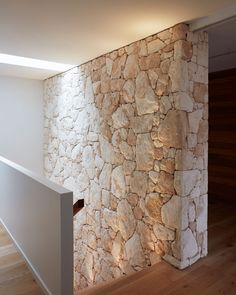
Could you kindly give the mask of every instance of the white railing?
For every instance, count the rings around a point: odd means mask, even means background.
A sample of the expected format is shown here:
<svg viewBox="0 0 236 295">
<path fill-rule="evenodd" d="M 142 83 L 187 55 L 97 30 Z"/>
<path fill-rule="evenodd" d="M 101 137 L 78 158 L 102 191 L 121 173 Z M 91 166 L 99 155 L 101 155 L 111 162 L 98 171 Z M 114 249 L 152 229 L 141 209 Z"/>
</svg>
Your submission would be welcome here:
<svg viewBox="0 0 236 295">
<path fill-rule="evenodd" d="M 13 240 L 15 244 L 27 262 L 37 280 L 46 294 L 55 295 L 73 295 L 73 197 L 73 193 L 31 172 L 20 166 L 0 157 L 0 220 Z"/>
</svg>

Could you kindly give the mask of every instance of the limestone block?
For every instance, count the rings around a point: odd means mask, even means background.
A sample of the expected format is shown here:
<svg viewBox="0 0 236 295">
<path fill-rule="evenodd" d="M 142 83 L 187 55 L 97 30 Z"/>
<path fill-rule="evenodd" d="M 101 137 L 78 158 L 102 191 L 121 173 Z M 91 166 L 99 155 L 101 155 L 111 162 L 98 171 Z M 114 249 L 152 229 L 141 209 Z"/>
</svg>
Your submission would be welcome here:
<svg viewBox="0 0 236 295">
<path fill-rule="evenodd" d="M 201 103 L 207 103 L 208 101 L 208 88 L 207 84 L 203 83 L 199 83 L 195 82 L 194 84 L 193 95 L 196 102 Z"/>
<path fill-rule="evenodd" d="M 167 30 L 169 29 L 165 30 L 157 34 L 158 38 L 164 41 L 170 39 L 171 37 L 171 30 Z"/>
<path fill-rule="evenodd" d="M 124 198 L 126 193 L 126 185 L 124 173 L 123 168 L 122 166 L 118 166 L 112 171 L 111 180 L 111 192 L 119 199 Z"/>
<path fill-rule="evenodd" d="M 168 158 L 166 159 L 162 159 L 160 163 L 160 169 L 170 174 L 173 174 L 175 169 L 175 164 L 174 159 Z"/>
<path fill-rule="evenodd" d="M 195 187 L 195 186 L 199 186 L 199 184 L 201 177 L 199 170 L 191 170 L 187 171 L 177 171 L 175 172 L 174 181 L 174 186 L 176 191 L 179 196 L 186 196 L 190 194 L 191 192 Z"/>
<path fill-rule="evenodd" d="M 135 233 L 132 238 L 127 241 L 125 245 L 125 247 L 127 258 L 130 264 L 135 267 L 140 266 L 138 267 L 143 267 L 145 264 L 145 260 L 144 255 L 141 244 L 139 236 L 137 233 Z"/>
<path fill-rule="evenodd" d="M 126 199 L 124 199 L 120 201 L 117 208 L 117 212 L 119 228 L 121 235 L 126 242 L 133 234 L 136 226 L 136 220 L 135 220 L 131 206 L 129 204 Z"/>
<path fill-rule="evenodd" d="M 182 259 L 184 260 L 188 258 L 194 257 L 198 252 L 198 248 L 196 240 L 191 230 L 189 228 L 182 232 L 181 237 L 181 245 Z"/>
<path fill-rule="evenodd" d="M 106 164 L 104 165 L 99 177 L 99 183 L 101 188 L 108 190 L 110 190 L 110 183 L 111 179 L 112 165 L 110 164 Z"/>
<path fill-rule="evenodd" d="M 178 110 L 180 110 L 188 112 L 192 112 L 193 110 L 193 99 L 185 92 L 176 92 L 178 93 L 174 93 L 174 96 L 173 94 L 175 108 Z"/>
<path fill-rule="evenodd" d="M 206 120 L 202 120 L 199 125 L 199 128 L 197 138 L 198 143 L 204 143 L 208 141 L 208 130 L 209 126 L 208 125 L 208 121 Z"/>
<path fill-rule="evenodd" d="M 119 263 L 122 257 L 122 249 L 123 245 L 122 244 L 122 238 L 120 234 L 118 234 L 114 240 L 112 244 L 112 248 L 111 253 L 114 259 L 115 263 Z"/>
<path fill-rule="evenodd" d="M 77 126 L 77 132 L 80 134 L 87 134 L 89 127 L 89 119 L 86 109 L 84 109 L 78 113 L 77 119 L 75 123 L 75 126 Z"/>
<path fill-rule="evenodd" d="M 207 170 L 203 170 L 202 172 L 201 170 L 201 195 L 203 195 L 207 194 L 208 190 L 208 172 Z"/>
<path fill-rule="evenodd" d="M 95 157 L 95 165 L 98 169 L 99 167 L 99 170 L 102 170 L 104 163 L 104 162 L 101 157 L 100 158 L 97 154 Z"/>
<path fill-rule="evenodd" d="M 162 73 L 167 74 L 168 74 L 170 65 L 170 60 L 168 59 L 166 59 L 162 61 L 160 65 L 160 70 L 161 68 Z"/>
<path fill-rule="evenodd" d="M 207 230 L 207 220 L 208 216 L 207 212 L 208 206 L 208 200 L 207 195 L 204 195 L 199 198 L 199 202 L 196 209 L 196 215 L 197 227 L 197 231 L 198 233 L 203 232 Z"/>
<path fill-rule="evenodd" d="M 194 76 L 194 81 L 197 82 L 202 83 L 206 83 L 208 80 L 208 68 L 206 68 L 202 66 L 198 65 L 196 71 L 195 75 Z"/>
<path fill-rule="evenodd" d="M 131 118 L 130 125 L 130 126 L 134 131 L 136 133 L 147 133 L 151 131 L 153 123 L 153 115 L 148 114 L 146 115 L 138 116 Z"/>
<path fill-rule="evenodd" d="M 189 207 L 188 211 L 189 221 L 190 223 L 195 221 L 196 217 L 196 211 L 194 202 L 190 201 L 189 203 Z"/>
<path fill-rule="evenodd" d="M 129 129 L 127 137 L 127 143 L 132 146 L 136 145 L 136 135 L 135 135 L 133 130 L 131 129 Z"/>
<path fill-rule="evenodd" d="M 159 173 L 155 171 L 150 171 L 149 173 L 149 177 L 152 181 L 155 185 L 158 181 L 159 179 Z"/>
<path fill-rule="evenodd" d="M 134 84 L 133 80 L 130 79 L 126 81 L 123 87 L 123 96 L 124 100 L 126 103 L 130 103 L 134 102 L 135 86 L 135 82 Z"/>
<path fill-rule="evenodd" d="M 197 63 L 200 65 L 208 68 L 208 44 L 204 42 L 202 42 L 198 44 L 197 49 Z"/>
<path fill-rule="evenodd" d="M 140 171 L 134 171 L 133 175 L 131 176 L 130 185 L 130 189 L 132 193 L 136 193 L 138 196 L 143 197 L 145 196 L 147 189 L 147 177 L 145 173 Z"/>
<path fill-rule="evenodd" d="M 111 141 L 112 136 L 111 131 L 109 126 L 105 120 L 104 119 L 101 123 L 100 127 L 100 131 L 103 136 L 106 140 Z"/>
<path fill-rule="evenodd" d="M 189 31 L 188 26 L 184 24 L 178 24 L 172 28 L 172 42 L 179 40 L 186 40 L 188 31 Z"/>
<path fill-rule="evenodd" d="M 175 42 L 174 47 L 174 58 L 175 60 L 180 59 L 187 60 L 185 61 L 190 61 L 192 57 L 193 52 L 192 45 L 191 43 L 185 40 L 179 40 Z"/>
<path fill-rule="evenodd" d="M 139 56 L 147 56 L 148 52 L 147 54 L 147 50 L 146 41 L 145 40 L 141 40 L 140 43 Z"/>
<path fill-rule="evenodd" d="M 155 235 L 158 240 L 168 240 L 173 241 L 175 238 L 175 231 L 172 230 L 162 225 L 163 224 L 156 223 L 155 225 L 154 223 L 153 230 Z"/>
<path fill-rule="evenodd" d="M 126 60 L 126 56 L 125 54 L 120 57 L 116 58 L 113 63 L 112 68 L 111 77 L 114 78 L 120 78 L 121 76 L 122 69 L 124 68 Z"/>
<path fill-rule="evenodd" d="M 181 198 L 177 196 L 173 196 L 169 201 L 162 206 L 161 211 L 162 220 L 165 225 L 170 227 L 173 228 L 179 229 L 181 226 L 181 212 L 182 208 L 181 203 Z"/>
<path fill-rule="evenodd" d="M 200 110 L 197 110 L 189 114 L 188 113 L 189 124 L 189 128 L 190 132 L 195 133 L 197 133 L 199 128 L 200 121 L 202 118 L 203 112 L 200 108 Z"/>
<path fill-rule="evenodd" d="M 113 63 L 112 59 L 108 58 L 106 58 L 106 70 L 108 75 L 111 76 Z"/>
<path fill-rule="evenodd" d="M 123 108 L 122 107 L 118 107 L 118 109 L 112 114 L 113 124 L 114 128 L 119 129 L 117 128 L 127 127 L 129 125 L 129 121 L 125 112 Z"/>
<path fill-rule="evenodd" d="M 170 194 L 171 195 L 175 193 L 174 186 L 174 178 L 172 174 L 167 173 L 163 171 L 162 170 L 159 174 L 159 178 L 157 182 L 157 184 L 155 190 L 160 193 L 166 194 Z"/>
<path fill-rule="evenodd" d="M 112 240 L 107 230 L 103 229 L 102 228 L 101 235 L 102 239 L 101 240 L 101 245 L 104 250 L 110 252 L 112 251 Z"/>
<path fill-rule="evenodd" d="M 118 232 L 119 228 L 118 221 L 117 213 L 116 213 L 113 211 L 105 208 L 103 211 L 103 217 L 108 226 L 110 226 L 114 232 Z"/>
<path fill-rule="evenodd" d="M 193 152 L 185 149 L 183 150 L 179 150 L 176 152 L 175 163 L 175 169 L 178 170 L 189 170 L 193 169 L 194 161 L 194 156 Z"/>
<path fill-rule="evenodd" d="M 149 70 L 148 71 L 148 75 L 151 85 L 151 86 L 154 90 L 156 87 L 157 82 L 158 78 L 158 74 L 157 72 L 159 71 L 155 70 L 151 70 L 153 69 Z"/>
<path fill-rule="evenodd" d="M 136 164 L 134 161 L 125 160 L 123 164 L 123 168 L 125 176 L 126 175 L 131 175 L 134 170 L 135 170 Z"/>
<path fill-rule="evenodd" d="M 134 79 L 137 75 L 139 71 L 138 61 L 138 57 L 139 56 L 131 54 L 133 55 L 129 55 L 126 61 L 124 72 L 124 77 L 126 80 L 129 79 Z"/>
<path fill-rule="evenodd" d="M 85 168 L 87 172 L 87 175 L 91 178 L 89 179 L 93 179 L 95 175 L 95 161 L 94 154 L 93 150 L 91 146 L 88 146 L 83 149 L 82 157 L 82 161 L 83 165 Z"/>
<path fill-rule="evenodd" d="M 152 237 L 152 232 L 146 224 L 141 221 L 138 221 L 137 226 L 137 232 L 139 236 L 141 244 L 143 248 L 143 249 L 154 250 L 154 245 Z"/>
<path fill-rule="evenodd" d="M 87 103 L 93 103 L 94 101 L 94 97 L 93 88 L 92 81 L 90 77 L 88 77 L 86 81 L 85 94 L 85 99 Z"/>
<path fill-rule="evenodd" d="M 115 92 L 116 93 L 107 94 L 105 95 L 103 100 L 102 101 L 102 112 L 106 115 L 110 115 L 117 109 L 119 101 L 119 93 Z"/>
<path fill-rule="evenodd" d="M 93 269 L 94 262 L 92 252 L 91 254 L 88 250 L 85 256 L 84 261 L 81 267 L 81 271 L 86 278 L 89 282 L 92 282 L 94 278 L 94 274 Z"/>
<path fill-rule="evenodd" d="M 99 185 L 94 181 L 92 180 L 90 183 L 90 206 L 95 210 L 101 210 L 101 189 Z"/>
<path fill-rule="evenodd" d="M 146 134 L 138 134 L 137 138 L 136 147 L 136 154 L 137 170 L 149 171 L 149 170 L 153 168 L 154 156 L 154 148 L 153 143 L 151 137 L 149 133 L 144 133 Z"/>
<path fill-rule="evenodd" d="M 186 140 L 188 128 L 187 117 L 185 112 L 181 111 L 170 110 L 163 121 L 160 125 L 159 131 L 158 136 L 159 134 L 159 139 L 162 143 L 168 147 L 182 148 L 186 146 Z"/>
<path fill-rule="evenodd" d="M 112 92 L 118 91 L 122 91 L 120 90 L 122 89 L 125 82 L 125 80 L 121 79 L 114 79 L 110 81 L 110 87 Z"/>
<path fill-rule="evenodd" d="M 158 53 L 155 53 L 151 54 L 146 57 L 141 57 L 139 60 L 140 69 L 143 71 L 144 70 L 149 70 L 153 68 L 158 68 L 160 65 L 160 54 Z"/>
<path fill-rule="evenodd" d="M 137 220 L 141 220 L 142 219 L 144 214 L 143 213 L 142 209 L 140 207 L 136 206 L 133 211 L 134 215 L 134 216 Z"/>
<path fill-rule="evenodd" d="M 136 81 L 136 85 L 135 98 L 138 114 L 139 115 L 153 113 L 159 109 L 158 102 L 157 98 L 152 88 L 149 83 L 149 80 L 147 75 L 145 72 L 141 71 L 137 76 Z"/>
<path fill-rule="evenodd" d="M 171 102 L 170 97 L 166 96 L 162 96 L 164 97 L 161 97 L 160 110 L 161 113 L 166 114 L 167 114 L 167 113 L 172 107 L 172 106 Z"/>
<path fill-rule="evenodd" d="M 104 161 L 108 163 L 115 164 L 121 164 L 123 161 L 123 156 L 120 154 L 114 151 L 114 149 L 112 145 L 105 139 L 101 136 L 99 136 L 100 147 L 101 151 L 101 156 Z"/>
<path fill-rule="evenodd" d="M 138 198 L 137 194 L 131 193 L 130 193 L 127 198 L 127 200 L 131 206 L 136 206 L 138 202 Z"/>
<path fill-rule="evenodd" d="M 190 133 L 187 138 L 188 148 L 191 149 L 196 148 L 197 144 L 197 134 Z"/>
<path fill-rule="evenodd" d="M 102 190 L 102 205 L 107 208 L 109 208 L 109 202 L 110 196 L 110 192 L 105 190 Z"/>
<path fill-rule="evenodd" d="M 129 145 L 124 141 L 123 141 L 119 144 L 119 148 L 122 155 L 123 154 L 125 159 L 128 160 L 133 160 L 134 155 L 133 154 L 133 150 L 131 146 Z"/>
<path fill-rule="evenodd" d="M 159 39 L 156 39 L 152 41 L 147 44 L 148 48 L 148 54 L 152 54 L 152 53 L 160 51 L 161 49 L 165 47 L 165 43 Z"/>
<path fill-rule="evenodd" d="M 85 190 L 87 187 L 88 189 L 89 183 L 89 178 L 85 170 L 83 169 L 79 175 L 78 174 L 77 180 L 77 184 L 76 188 L 81 192 Z"/>
<path fill-rule="evenodd" d="M 182 91 L 185 92 L 188 90 L 189 84 L 188 69 L 188 65 L 186 61 L 180 60 L 174 60 L 176 61 L 172 61 L 170 67 L 169 71 L 169 75 L 171 80 L 172 86 L 171 91 L 172 89 L 172 92 Z"/>
<path fill-rule="evenodd" d="M 162 222 L 161 215 L 161 208 L 163 204 L 163 198 L 157 193 L 152 193 L 148 194 L 145 200 L 145 207 L 147 211 L 147 214 L 152 218 L 159 222 Z"/>
</svg>

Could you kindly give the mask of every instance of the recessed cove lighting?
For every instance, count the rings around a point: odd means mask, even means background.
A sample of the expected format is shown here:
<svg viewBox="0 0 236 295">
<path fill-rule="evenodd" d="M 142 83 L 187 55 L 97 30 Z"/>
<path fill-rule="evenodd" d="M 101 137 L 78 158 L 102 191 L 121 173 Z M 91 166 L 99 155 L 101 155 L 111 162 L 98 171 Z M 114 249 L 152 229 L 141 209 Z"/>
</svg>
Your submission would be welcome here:
<svg viewBox="0 0 236 295">
<path fill-rule="evenodd" d="M 0 53 L 0 63 L 5 64 L 21 66 L 26 67 L 41 69 L 50 70 L 54 71 L 61 72 L 68 70 L 74 67 L 75 67 L 75 65 L 65 64 L 47 61 L 29 58 L 17 56 L 13 55 L 3 54 Z"/>
</svg>

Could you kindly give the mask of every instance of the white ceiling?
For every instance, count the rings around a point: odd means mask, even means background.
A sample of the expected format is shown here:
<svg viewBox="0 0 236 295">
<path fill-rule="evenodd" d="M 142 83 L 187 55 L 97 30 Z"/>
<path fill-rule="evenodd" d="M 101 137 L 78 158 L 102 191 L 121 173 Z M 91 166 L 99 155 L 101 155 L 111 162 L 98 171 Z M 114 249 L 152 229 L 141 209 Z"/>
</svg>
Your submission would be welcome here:
<svg viewBox="0 0 236 295">
<path fill-rule="evenodd" d="M 42 0 L 0 0 L 0 53 L 9 54 L 69 64 L 77 65 L 110 51 L 172 26 L 180 22 L 188 22 L 194 19 L 214 14 L 228 5 L 235 3 L 235 0 L 157 0 Z M 37 79 L 43 79 L 57 73 L 55 71 L 37 70 L 19 67 L 0 65 L 0 74 L 19 76 Z"/>
</svg>

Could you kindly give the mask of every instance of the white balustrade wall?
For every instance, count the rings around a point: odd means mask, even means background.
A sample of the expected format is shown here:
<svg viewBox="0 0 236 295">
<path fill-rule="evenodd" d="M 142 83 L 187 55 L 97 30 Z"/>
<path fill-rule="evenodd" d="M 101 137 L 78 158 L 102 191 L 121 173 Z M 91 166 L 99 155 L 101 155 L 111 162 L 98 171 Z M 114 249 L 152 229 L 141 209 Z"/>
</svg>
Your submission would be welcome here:
<svg viewBox="0 0 236 295">
<path fill-rule="evenodd" d="M 73 295 L 73 197 L 73 193 L 27 170 L 20 166 L 0 157 L 0 221 L 6 229 L 30 267 L 34 275 L 46 294 L 59 295 Z"/>
</svg>

